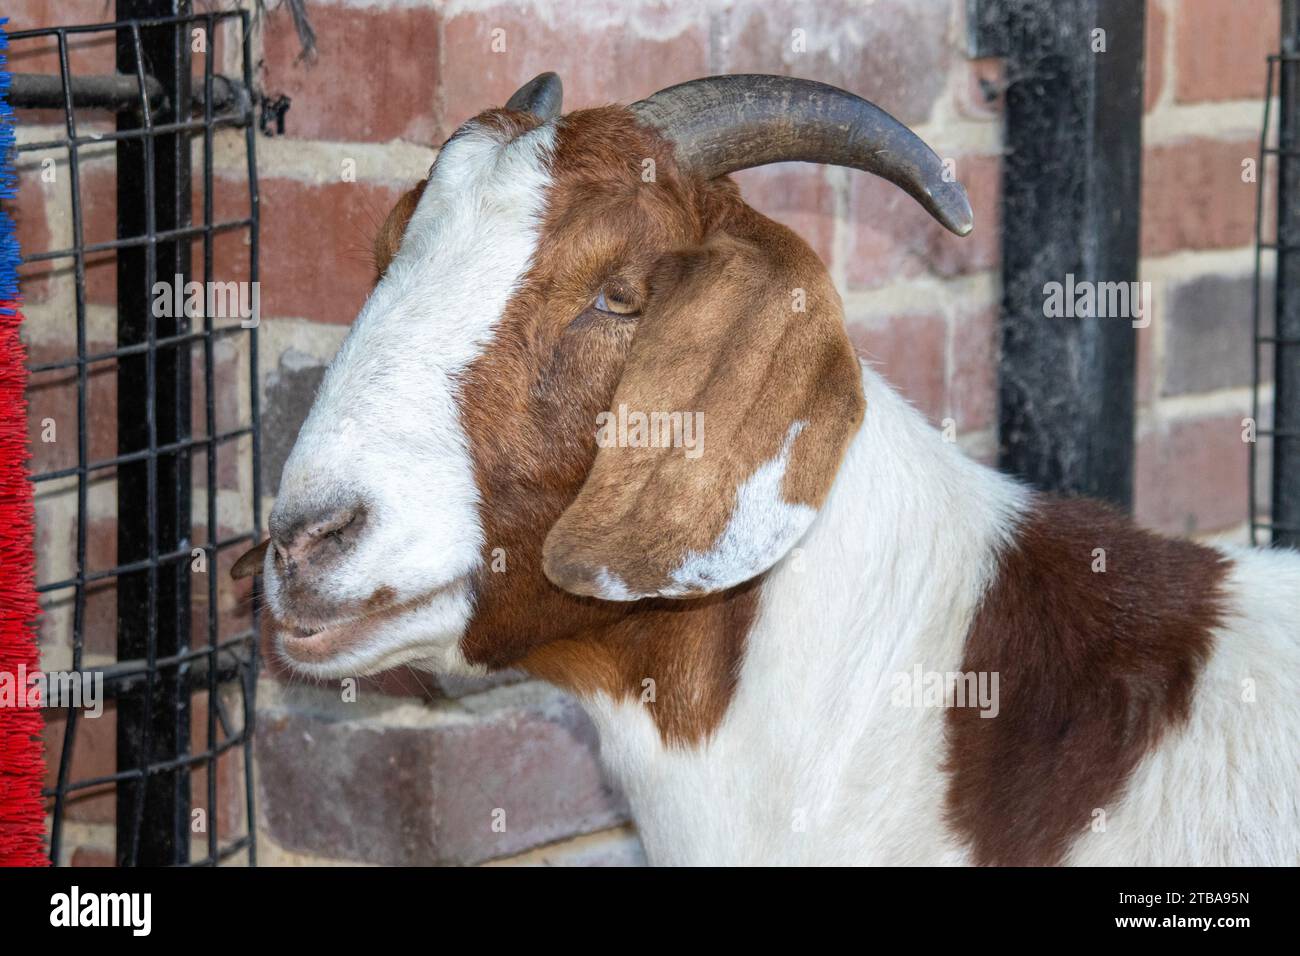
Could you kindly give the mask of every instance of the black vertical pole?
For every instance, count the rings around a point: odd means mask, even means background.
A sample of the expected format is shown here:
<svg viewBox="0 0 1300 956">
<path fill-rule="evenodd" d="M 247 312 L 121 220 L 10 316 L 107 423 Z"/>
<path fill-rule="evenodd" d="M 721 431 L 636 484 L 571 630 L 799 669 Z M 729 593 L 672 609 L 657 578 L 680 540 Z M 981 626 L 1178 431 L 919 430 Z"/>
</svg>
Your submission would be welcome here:
<svg viewBox="0 0 1300 956">
<path fill-rule="evenodd" d="M 145 570 L 123 575 L 118 584 L 118 660 L 146 660 L 149 677 L 140 690 L 123 696 L 117 703 L 117 759 L 119 771 L 146 770 L 139 782 L 119 787 L 117 806 L 117 859 L 119 865 L 167 865 L 189 860 L 189 769 L 148 773 L 150 767 L 188 753 L 191 716 L 185 666 L 157 666 L 156 661 L 189 649 L 190 454 L 187 449 L 157 452 L 190 438 L 190 372 L 188 344 L 155 347 L 156 341 L 191 331 L 185 314 L 155 315 L 154 283 L 190 280 L 190 239 L 144 243 L 119 250 L 117 269 L 119 345 L 148 344 L 146 351 L 120 359 L 118 375 L 118 429 L 120 453 L 148 453 L 118 469 L 118 563 L 149 562 Z M 151 236 L 191 225 L 190 144 L 187 133 L 147 134 L 117 144 L 118 238 Z M 156 78 L 166 92 L 165 105 L 120 113 L 116 124 L 120 133 L 187 119 L 191 100 L 190 29 L 184 24 L 119 28 L 117 35 L 117 71 L 142 81 L 146 75 Z M 189 0 L 117 0 L 117 19 L 161 17 L 188 12 Z M 184 558 L 160 561 L 159 557 L 184 551 Z"/>
<path fill-rule="evenodd" d="M 1272 543 L 1300 548 L 1300 61 L 1300 0 L 1283 0 L 1282 7 L 1279 118 L 1278 233 L 1276 297 L 1275 386 L 1272 490 Z"/>
<path fill-rule="evenodd" d="M 972 47 L 977 56 L 1000 55 L 1006 58 L 1005 154 L 1003 174 L 999 465 L 1044 490 L 1101 497 L 1127 509 L 1132 505 L 1136 335 L 1132 301 L 1127 315 L 1107 317 L 1047 317 L 1044 308 L 1051 282 L 1068 288 L 1137 281 L 1144 31 L 1144 4 L 1130 0 L 969 0 Z"/>
</svg>

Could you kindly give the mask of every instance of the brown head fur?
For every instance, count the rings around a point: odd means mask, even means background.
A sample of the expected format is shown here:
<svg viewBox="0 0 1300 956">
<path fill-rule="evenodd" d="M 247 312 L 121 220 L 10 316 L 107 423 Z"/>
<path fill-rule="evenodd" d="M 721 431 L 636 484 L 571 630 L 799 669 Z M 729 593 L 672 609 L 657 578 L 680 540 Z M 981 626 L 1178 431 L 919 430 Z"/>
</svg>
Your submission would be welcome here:
<svg viewBox="0 0 1300 956">
<path fill-rule="evenodd" d="M 642 699 L 653 688 L 651 711 L 665 739 L 683 744 L 705 736 L 725 713 L 758 595 L 755 579 L 689 600 L 606 601 L 581 596 L 583 580 L 599 567 L 613 567 L 641 592 L 653 593 L 686 550 L 707 551 L 726 525 L 739 483 L 776 455 L 795 421 L 806 423 L 793 447 L 782 497 L 792 504 L 820 505 L 863 410 L 859 372 L 843 328 L 839 301 L 821 263 L 800 238 L 748 208 L 729 179 L 701 181 L 678 174 L 669 144 L 619 106 L 573 113 L 559 120 L 548 204 L 533 265 L 506 310 L 490 346 L 460 382 L 462 415 L 476 470 L 486 544 L 475 592 L 475 614 L 461 645 L 468 660 L 493 667 L 518 666 L 580 692 Z M 686 461 L 679 448 L 597 448 L 596 416 L 621 401 L 643 409 L 703 410 L 710 444 L 699 461 Z M 418 186 L 398 202 L 375 243 L 377 269 L 382 275 L 421 196 Z M 638 316 L 611 315 L 592 306 L 598 292 L 612 283 L 638 307 Z M 522 131 L 537 122 L 526 114 L 492 110 L 476 120 Z M 794 290 L 803 290 L 805 312 L 792 307 Z"/>
</svg>

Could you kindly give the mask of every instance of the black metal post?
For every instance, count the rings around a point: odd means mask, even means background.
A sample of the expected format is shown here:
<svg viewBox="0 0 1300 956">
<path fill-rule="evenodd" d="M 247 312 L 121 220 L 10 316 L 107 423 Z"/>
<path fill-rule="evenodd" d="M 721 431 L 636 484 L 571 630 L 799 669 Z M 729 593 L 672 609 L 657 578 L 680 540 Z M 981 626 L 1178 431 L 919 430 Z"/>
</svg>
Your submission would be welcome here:
<svg viewBox="0 0 1300 956">
<path fill-rule="evenodd" d="M 145 659 L 149 678 L 138 692 L 121 696 L 117 704 L 117 761 L 119 771 L 139 770 L 189 753 L 191 711 L 186 665 L 158 669 L 155 661 L 190 649 L 189 560 L 159 562 L 159 555 L 185 549 L 190 539 L 190 454 L 187 446 L 161 454 L 158 449 L 190 438 L 190 354 L 188 344 L 157 348 L 156 340 L 190 333 L 190 323 L 183 310 L 154 310 L 155 282 L 185 283 L 191 278 L 189 238 L 121 248 L 117 262 L 119 346 L 146 344 L 147 350 L 119 358 L 118 431 L 120 453 L 148 451 L 147 457 L 118 467 L 118 564 L 147 560 L 150 567 L 121 577 L 118 587 L 118 660 Z M 188 120 L 191 97 L 190 41 L 187 23 L 143 27 L 133 25 L 117 30 L 117 71 L 136 79 L 141 109 L 117 115 L 117 131 L 145 129 L 145 136 L 117 141 L 118 237 L 149 236 L 191 225 L 190 139 L 187 133 L 150 134 L 151 127 Z M 120 787 L 117 804 L 117 854 L 119 866 L 181 864 L 189 859 L 190 767 L 182 764 L 174 769 L 142 773 L 134 785 Z M 118 20 L 189 13 L 188 0 L 117 0 Z M 150 105 L 149 76 L 166 92 L 166 104 Z"/>
<path fill-rule="evenodd" d="M 1272 497 L 1272 543 L 1300 548 L 1300 152 L 1300 58 L 1300 0 L 1282 0 L 1279 106 L 1279 139 L 1276 283 L 1276 307 Z"/>
<path fill-rule="evenodd" d="M 1127 509 L 1132 505 L 1136 334 L 1131 285 L 1128 314 L 1049 317 L 1045 312 L 1051 282 L 1062 284 L 1063 296 L 1090 283 L 1100 303 L 1108 284 L 1137 281 L 1145 6 L 1132 0 L 969 0 L 971 45 L 976 56 L 1002 55 L 1006 58 L 1005 154 L 1002 182 L 1002 279 L 999 465 L 1045 490 L 1101 497 Z"/>
</svg>

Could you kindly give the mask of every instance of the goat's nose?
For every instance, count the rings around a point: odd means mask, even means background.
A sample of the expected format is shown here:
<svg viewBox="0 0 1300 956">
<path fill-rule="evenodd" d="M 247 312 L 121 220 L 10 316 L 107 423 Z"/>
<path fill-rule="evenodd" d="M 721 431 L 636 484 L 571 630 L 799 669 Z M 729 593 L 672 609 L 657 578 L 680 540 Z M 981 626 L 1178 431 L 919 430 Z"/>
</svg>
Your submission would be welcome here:
<svg viewBox="0 0 1300 956">
<path fill-rule="evenodd" d="M 271 540 L 277 561 L 286 572 L 291 572 L 300 567 L 321 563 L 351 549 L 355 544 L 365 523 L 365 509 L 359 505 L 351 508 L 335 509 L 293 523 L 288 528 L 272 529 Z"/>
</svg>

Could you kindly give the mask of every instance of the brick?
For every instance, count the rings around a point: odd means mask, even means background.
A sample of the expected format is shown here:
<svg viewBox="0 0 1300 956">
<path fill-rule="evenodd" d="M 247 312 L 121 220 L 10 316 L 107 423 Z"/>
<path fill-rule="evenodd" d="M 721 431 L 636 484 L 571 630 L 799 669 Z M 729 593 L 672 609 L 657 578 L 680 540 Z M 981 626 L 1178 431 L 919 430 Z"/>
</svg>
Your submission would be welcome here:
<svg viewBox="0 0 1300 956">
<path fill-rule="evenodd" d="M 1207 274 L 1173 286 L 1167 294 L 1169 300 L 1165 312 L 1164 347 L 1165 361 L 1163 395 L 1178 395 L 1251 385 L 1252 378 L 1252 309 L 1253 278 L 1249 276 L 1228 276 Z"/>
<path fill-rule="evenodd" d="M 212 240 L 213 264 L 211 279 L 215 281 L 244 281 L 250 278 L 249 243 L 249 228 L 245 227 L 214 232 Z M 251 200 L 246 176 L 214 175 L 212 182 L 212 224 L 235 223 L 251 216 Z M 196 165 L 191 194 L 191 222 L 196 225 L 204 224 L 205 218 L 202 171 Z M 192 278 L 202 281 L 204 264 L 204 244 L 201 236 L 191 242 Z"/>
<path fill-rule="evenodd" d="M 281 355 L 277 366 L 264 377 L 264 408 L 262 418 L 262 457 L 263 487 L 267 494 L 277 494 L 282 471 L 311 406 L 327 365 L 293 348 Z"/>
<path fill-rule="evenodd" d="M 1141 250 L 1144 255 L 1160 255 L 1184 249 L 1196 250 L 1239 247 L 1254 243 L 1256 184 L 1243 182 L 1242 160 L 1257 157 L 1258 143 L 1247 139 L 1224 141 L 1193 137 L 1185 141 L 1145 148 L 1142 172 Z"/>
<path fill-rule="evenodd" d="M 102 0 L 58 0 L 57 4 L 49 0 L 6 0 L 2 15 L 10 21 L 4 26 L 7 33 L 58 26 L 102 23 L 114 20 L 112 5 Z M 100 33 L 70 34 L 68 38 L 69 65 L 73 75 L 115 72 L 115 37 L 112 30 Z M 8 56 L 10 72 L 32 72 L 58 74 L 59 68 L 56 40 L 52 36 L 11 42 Z M 60 122 L 63 115 L 57 112 Z"/>
<path fill-rule="evenodd" d="M 100 717 L 92 719 L 83 714 L 77 720 L 68 778 L 70 784 L 116 773 L 116 719 L 115 706 L 108 704 Z M 82 789 L 69 793 L 65 805 L 65 821 L 87 823 L 114 823 L 116 810 L 116 794 L 112 784 Z M 48 708 L 43 711 L 46 772 L 44 787 L 51 788 L 57 785 L 67 714 L 63 709 Z"/>
<path fill-rule="evenodd" d="M 83 714 L 78 718 L 69 776 L 70 783 L 116 773 L 116 708 L 109 703 L 100 717 L 92 719 Z M 237 748 L 223 755 L 218 762 L 218 817 L 219 834 L 224 840 L 242 834 L 244 826 L 243 752 Z M 115 822 L 116 798 L 112 785 L 70 792 L 66 806 L 66 819 L 71 822 L 111 824 Z M 45 718 L 44 736 L 46 768 L 45 787 L 53 787 L 57 784 L 66 719 L 66 711 L 51 708 L 43 711 Z M 192 697 L 190 753 L 200 753 L 207 745 L 207 694 L 201 690 Z M 207 809 L 206 770 L 200 766 L 190 774 L 191 807 Z"/>
<path fill-rule="evenodd" d="M 219 839 L 224 842 L 241 836 L 246 830 L 246 798 L 244 784 L 244 751 L 237 747 L 220 755 L 216 760 L 216 826 Z M 192 702 L 190 752 L 196 754 L 209 750 L 207 691 L 202 691 L 194 695 Z M 190 810 L 201 809 L 208 811 L 207 825 L 213 826 L 213 817 L 209 808 L 207 786 L 208 764 L 196 764 L 190 775 Z M 241 717 L 236 691 L 230 700 L 225 702 L 226 711 L 238 728 Z M 206 832 L 193 835 L 199 844 L 192 849 L 196 859 L 207 855 L 207 837 Z M 227 739 L 218 720 L 215 740 L 218 747 Z"/>
<path fill-rule="evenodd" d="M 485 109 L 502 105 L 516 89 L 539 72 L 554 70 L 561 76 L 565 95 L 565 110 L 638 100 L 663 87 L 708 73 L 708 22 L 699 6 L 692 4 L 665 4 L 644 0 L 597 0 L 582 4 L 554 4 L 541 11 L 529 7 L 502 4 L 461 12 L 447 18 L 445 32 L 441 136 L 446 136 L 466 120 Z"/>
<path fill-rule="evenodd" d="M 193 570 L 193 560 L 190 561 L 191 619 L 191 646 L 198 648 L 209 646 L 208 621 L 209 591 L 210 581 L 215 581 L 218 613 L 218 643 L 252 629 L 253 581 L 247 577 L 237 581 L 230 578 L 230 570 L 249 545 L 245 543 L 220 549 L 214 558 L 210 550 L 207 555 L 207 572 Z M 197 522 L 191 528 L 191 540 L 197 547 L 209 544 L 207 525 Z M 221 526 L 218 537 L 227 538 L 249 529 L 242 528 L 237 529 Z"/>
<path fill-rule="evenodd" d="M 117 578 L 107 578 L 87 586 L 84 625 L 84 641 L 87 653 L 116 657 L 117 641 Z M 87 570 L 93 572 L 108 570 L 117 565 L 117 522 L 115 518 L 92 518 L 87 523 Z M 75 536 L 75 525 L 71 530 Z"/>
<path fill-rule="evenodd" d="M 919 314 L 893 317 L 883 322 L 867 325 L 851 321 L 847 324 L 849 336 L 859 356 L 871 362 L 886 379 L 934 423 L 944 418 L 947 323 L 940 314 Z"/>
<path fill-rule="evenodd" d="M 434 95 L 440 84 L 438 31 L 440 13 L 427 7 L 388 8 L 331 3 L 312 3 L 309 12 L 317 38 L 318 56 L 314 63 L 300 62 L 300 44 L 286 8 L 272 9 L 265 17 L 264 64 L 266 89 L 288 95 L 293 103 L 286 117 L 286 134 L 294 138 L 378 142 L 401 139 L 427 144 L 435 138 Z"/>
<path fill-rule="evenodd" d="M 219 434 L 248 426 L 250 415 L 240 410 L 249 404 L 247 356 L 234 346 L 237 340 L 234 336 L 214 339 L 212 351 L 213 379 L 212 385 L 214 413 L 213 434 Z M 205 371 L 206 359 L 202 343 L 197 341 L 188 347 L 190 353 L 191 435 L 199 438 L 208 436 Z M 240 460 L 238 442 L 227 441 L 215 444 L 218 489 L 236 490 L 240 489 L 239 476 L 248 466 Z M 191 456 L 194 486 L 201 489 L 207 485 L 207 451 L 201 446 Z"/>
<path fill-rule="evenodd" d="M 594 867 L 630 867 L 647 865 L 644 849 L 633 828 L 627 827 L 581 837 L 549 846 L 509 859 L 489 862 L 488 866 Z"/>
<path fill-rule="evenodd" d="M 1158 425 L 1139 436 L 1136 452 L 1135 500 L 1134 513 L 1139 523 L 1168 533 L 1190 535 L 1222 530 L 1238 526 L 1247 518 L 1248 444 L 1242 441 L 1242 414 L 1225 413 L 1217 416 L 1184 419 Z"/>
<path fill-rule="evenodd" d="M 31 467 L 33 474 L 77 466 L 78 427 L 77 373 L 75 368 L 63 368 L 32 374 L 27 389 L 29 447 L 32 453 Z M 87 443 L 90 460 L 100 460 L 117 454 L 117 418 L 116 405 L 117 371 L 115 361 L 88 364 L 86 378 Z M 33 364 L 76 358 L 75 345 L 65 346 L 29 346 L 29 362 Z M 52 419 L 54 424 L 53 443 L 43 440 L 46 419 Z M 110 343 L 97 342 L 87 348 L 112 348 Z M 71 337 L 73 323 L 69 321 L 68 333 Z"/>
<path fill-rule="evenodd" d="M 112 240 L 117 237 L 117 164 L 110 158 L 82 164 L 80 182 L 83 212 L 83 236 L 86 245 Z M 212 281 L 247 281 L 250 275 L 248 232 L 247 227 L 214 233 L 212 241 L 213 260 Z M 250 200 L 246 178 L 213 175 L 213 224 L 239 221 L 250 216 Z M 93 254 L 87 258 L 87 301 L 94 304 L 115 305 L 117 300 L 117 256 L 111 251 Z M 197 165 L 192 179 L 190 221 L 196 226 L 204 223 L 203 177 Z M 191 242 L 191 280 L 204 280 L 204 244 L 201 236 Z M 269 224 L 263 219 L 263 248 Z M 159 274 L 157 280 L 170 281 L 170 276 Z"/>
<path fill-rule="evenodd" d="M 1219 0 L 1182 0 L 1173 9 L 1175 38 L 1175 98 L 1180 102 L 1220 101 L 1261 98 L 1264 88 L 1267 56 L 1278 51 L 1280 42 L 1280 18 L 1277 4 L 1271 0 L 1235 0 L 1231 4 Z"/>
<path fill-rule="evenodd" d="M 392 697 L 414 697 L 420 699 L 458 699 L 487 691 L 496 687 L 511 685 L 529 679 L 527 674 L 521 671 L 509 669 L 471 677 L 428 673 L 409 667 L 387 671 L 361 680 L 360 693 L 374 692 Z"/>
<path fill-rule="evenodd" d="M 251 628 L 252 581 L 248 579 L 231 580 L 228 573 L 245 546 L 223 548 L 215 560 L 208 555 L 208 573 L 190 573 L 191 607 L 191 646 L 199 647 L 207 644 L 208 575 L 215 573 L 218 589 L 220 639 L 224 640 Z M 117 641 L 117 578 L 107 578 L 87 585 L 83 633 L 86 652 L 93 655 L 115 656 Z M 60 577 L 73 573 L 75 548 L 75 523 L 70 520 L 62 527 L 51 521 L 42 521 L 38 511 L 38 576 L 41 581 L 52 580 L 51 570 L 41 566 L 60 550 L 64 556 Z M 118 564 L 117 521 L 114 517 L 92 517 L 87 523 L 87 570 L 92 573 L 110 570 Z M 199 547 L 207 543 L 207 528 L 201 522 L 191 526 L 191 541 Z M 66 627 L 66 623 L 46 618 L 51 627 Z M 235 529 L 222 527 L 222 537 L 233 536 Z M 60 596 L 70 604 L 73 597 L 69 591 Z M 61 540 L 51 538 L 59 533 Z"/>
<path fill-rule="evenodd" d="M 1156 338 L 1165 321 L 1159 306 L 1154 306 L 1151 324 L 1136 329 L 1136 365 L 1135 402 L 1139 407 L 1148 405 L 1155 400 L 1157 363 Z M 1153 303 L 1161 301 L 1164 295 L 1164 285 L 1153 285 L 1152 292 Z"/>
<path fill-rule="evenodd" d="M 51 250 L 53 241 L 47 217 L 45 185 L 41 178 L 39 164 L 19 170 L 16 198 L 5 201 L 5 210 L 13 220 L 20 251 L 25 255 Z M 26 302 L 33 303 L 46 301 L 50 293 L 50 278 L 56 263 L 42 262 L 19 267 L 20 292 Z"/>
<path fill-rule="evenodd" d="M 441 863 L 470 864 L 513 854 L 578 833 L 608 828 L 626 820 L 626 808 L 597 765 L 595 731 L 574 701 L 554 690 L 531 685 L 534 696 L 496 710 L 429 726 L 384 726 L 377 718 L 351 717 L 342 703 L 330 713 L 300 713 L 279 708 L 259 715 L 257 780 L 263 826 L 272 840 L 291 851 L 320 852 L 348 860 L 393 865 Z M 505 832 L 492 832 L 496 809 L 505 810 Z"/>
<path fill-rule="evenodd" d="M 113 20 L 113 5 L 101 0 L 7 0 L 0 14 L 7 18 L 6 31 L 10 34 L 23 30 L 48 28 L 54 26 L 101 23 Z M 67 43 L 69 67 L 73 76 L 115 73 L 115 37 L 112 30 L 102 32 L 69 34 Z M 60 69 L 57 42 L 53 35 L 9 42 L 8 71 L 59 75 Z M 18 123 L 25 126 L 64 126 L 63 110 L 15 110 Z M 82 135 L 95 131 L 112 131 L 112 117 L 83 113 L 77 117 L 78 131 Z"/>
<path fill-rule="evenodd" d="M 916 124 L 926 120 L 944 89 L 954 57 L 947 39 L 952 4 L 946 0 L 881 0 L 866 6 L 849 0 L 829 0 L 823 3 L 798 6 L 748 4 L 729 7 L 722 29 L 723 73 L 755 72 L 792 75 L 833 84 L 871 100 L 905 123 Z M 803 51 L 795 49 L 802 39 Z"/>
<path fill-rule="evenodd" d="M 745 201 L 764 214 L 792 229 L 806 241 L 829 267 L 831 262 L 835 230 L 835 196 L 827 180 L 825 167 L 810 164 L 786 163 L 743 171 L 735 175 Z"/>
<path fill-rule="evenodd" d="M 999 307 L 991 304 L 981 308 L 964 310 L 954 319 L 952 368 L 947 397 L 947 411 L 953 418 L 960 433 L 979 431 L 995 424 L 998 398 L 997 388 L 998 324 Z"/>
<path fill-rule="evenodd" d="M 1163 0 L 1146 0 L 1145 49 L 1144 110 L 1150 112 L 1160 97 L 1164 87 L 1166 41 L 1168 34 L 1168 19 Z"/>
<path fill-rule="evenodd" d="M 963 239 L 948 232 L 902 190 L 876 176 L 852 173 L 848 225 L 851 230 L 849 259 L 846 265 L 846 277 L 850 287 L 879 287 L 900 278 L 928 273 L 944 277 L 968 274 L 995 267 L 999 260 L 999 233 L 1000 157 L 990 156 L 970 156 L 954 158 L 956 177 L 966 187 L 974 213 L 975 231 Z"/>
<path fill-rule="evenodd" d="M 115 850 L 95 847 L 80 846 L 74 849 L 69 864 L 74 867 L 116 867 L 116 862 Z"/>
<path fill-rule="evenodd" d="M 351 324 L 373 285 L 373 268 L 370 251 L 372 237 L 404 191 L 401 187 L 344 182 L 316 184 L 281 178 L 267 178 L 261 182 L 262 260 L 261 306 L 263 316 L 299 317 L 324 322 Z"/>
</svg>

